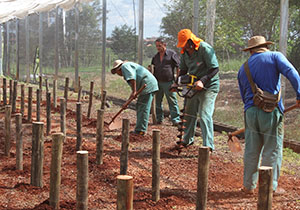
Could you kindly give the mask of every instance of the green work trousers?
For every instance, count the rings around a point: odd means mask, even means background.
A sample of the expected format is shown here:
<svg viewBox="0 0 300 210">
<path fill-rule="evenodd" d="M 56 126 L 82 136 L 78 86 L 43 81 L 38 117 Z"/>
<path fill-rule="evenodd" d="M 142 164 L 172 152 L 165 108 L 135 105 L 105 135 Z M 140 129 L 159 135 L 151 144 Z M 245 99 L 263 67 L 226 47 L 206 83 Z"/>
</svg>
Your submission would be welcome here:
<svg viewBox="0 0 300 210">
<path fill-rule="evenodd" d="M 184 138 L 184 143 L 188 145 L 192 143 L 194 140 L 195 131 L 197 123 L 197 116 L 200 115 L 200 125 L 202 133 L 203 142 L 203 146 L 209 147 L 214 151 L 214 137 L 213 120 L 212 116 L 213 116 L 215 102 L 218 92 L 217 90 L 213 90 L 207 89 L 206 91 L 202 90 L 195 94 L 192 98 L 188 98 L 186 101 L 185 113 L 186 113 L 185 117 L 186 123 L 185 121 Z"/>
<path fill-rule="evenodd" d="M 137 116 L 136 123 L 135 131 L 138 132 L 140 131 L 145 132 L 147 131 L 148 124 L 151 107 L 152 102 L 154 94 L 155 93 L 149 93 L 147 94 L 138 96 L 137 102 L 136 105 Z"/>
<path fill-rule="evenodd" d="M 162 122 L 164 117 L 163 109 L 163 105 L 162 103 L 164 95 L 165 95 L 169 106 L 171 121 L 176 123 L 180 121 L 180 113 L 177 100 L 176 94 L 175 92 L 171 92 L 169 91 L 170 87 L 172 84 L 172 82 L 158 82 L 159 89 L 156 93 L 156 116 L 157 122 Z"/>
<path fill-rule="evenodd" d="M 277 107 L 273 112 L 268 113 L 258 108 L 254 106 L 247 109 L 245 113 L 245 141 L 244 164 L 244 176 L 243 180 L 245 188 L 250 189 L 250 190 L 256 188 L 257 181 L 258 177 L 258 169 L 261 162 L 261 166 L 268 166 L 273 168 L 273 190 L 277 190 L 276 189 L 278 185 L 278 181 L 280 174 L 282 159 L 283 137 L 283 116 Z"/>
</svg>

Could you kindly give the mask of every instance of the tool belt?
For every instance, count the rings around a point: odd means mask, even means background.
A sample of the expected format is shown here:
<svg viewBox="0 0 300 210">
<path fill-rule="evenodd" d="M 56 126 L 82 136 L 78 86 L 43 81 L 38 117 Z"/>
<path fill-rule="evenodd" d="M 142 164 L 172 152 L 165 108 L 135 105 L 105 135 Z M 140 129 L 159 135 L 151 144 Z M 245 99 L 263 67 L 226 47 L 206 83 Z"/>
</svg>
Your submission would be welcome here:
<svg viewBox="0 0 300 210">
<path fill-rule="evenodd" d="M 278 94 L 272 94 L 266 91 L 261 90 L 253 81 L 248 64 L 248 61 L 246 61 L 244 65 L 245 71 L 251 86 L 252 92 L 254 93 L 253 100 L 254 105 L 266 112 L 272 112 L 278 105 L 281 95 L 281 89 Z"/>
</svg>

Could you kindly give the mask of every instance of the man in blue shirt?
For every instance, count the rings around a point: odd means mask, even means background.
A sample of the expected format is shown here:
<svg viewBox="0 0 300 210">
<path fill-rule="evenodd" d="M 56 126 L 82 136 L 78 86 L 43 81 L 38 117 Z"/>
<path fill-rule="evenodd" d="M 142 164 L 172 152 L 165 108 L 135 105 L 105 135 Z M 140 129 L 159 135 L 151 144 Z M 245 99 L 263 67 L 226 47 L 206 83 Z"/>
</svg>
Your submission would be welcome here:
<svg viewBox="0 0 300 210">
<path fill-rule="evenodd" d="M 119 76 L 123 76 L 124 80 L 131 86 L 132 92 L 129 98 L 135 97 L 137 90 L 141 88 L 145 83 L 146 85 L 145 89 L 138 95 L 136 106 L 137 115 L 135 131 L 133 133 L 141 135 L 144 135 L 147 130 L 152 100 L 155 93 L 158 89 L 157 81 L 155 78 L 147 69 L 140 65 L 135 63 L 120 60 L 116 60 L 113 65 L 111 72 L 113 74 L 117 73 Z"/>
<path fill-rule="evenodd" d="M 166 48 L 166 43 L 159 37 L 155 42 L 158 53 L 152 58 L 151 64 L 154 65 L 154 75 L 158 82 L 159 89 L 156 95 L 156 116 L 158 124 L 162 123 L 164 116 L 162 103 L 164 95 L 165 95 L 169 106 L 171 119 L 173 125 L 177 125 L 180 120 L 180 116 L 176 93 L 169 91 L 170 87 L 174 82 L 174 68 L 177 72 L 177 77 L 179 73 L 179 58 L 175 51 Z"/>
<path fill-rule="evenodd" d="M 261 166 L 269 166 L 273 168 L 273 190 L 280 193 L 285 190 L 277 188 L 282 159 L 283 137 L 283 115 L 284 107 L 281 98 L 277 107 L 271 112 L 266 112 L 253 104 L 253 93 L 245 71 L 245 64 L 243 64 L 238 73 L 238 79 L 241 97 L 244 103 L 245 121 L 245 141 L 244 164 L 244 177 L 243 182 L 244 186 L 243 191 L 248 193 L 252 193 L 256 187 L 258 176 L 258 168 L 261 160 Z M 263 36 L 253 36 L 248 42 L 248 47 L 242 51 L 249 51 L 251 55 L 247 62 L 253 81 L 259 88 L 272 94 L 278 94 L 280 90 L 281 84 L 280 74 L 284 75 L 291 83 L 296 93 L 296 102 L 300 108 L 300 78 L 297 71 L 281 52 L 272 52 L 268 50 L 268 46 L 274 42 L 266 41 Z"/>
</svg>

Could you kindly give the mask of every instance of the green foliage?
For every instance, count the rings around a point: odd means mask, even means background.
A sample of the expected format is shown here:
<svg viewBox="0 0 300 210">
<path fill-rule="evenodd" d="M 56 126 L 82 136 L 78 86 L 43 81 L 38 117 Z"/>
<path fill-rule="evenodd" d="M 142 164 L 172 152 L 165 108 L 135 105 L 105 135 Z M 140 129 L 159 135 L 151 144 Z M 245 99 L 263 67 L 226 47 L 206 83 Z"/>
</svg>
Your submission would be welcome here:
<svg viewBox="0 0 300 210">
<path fill-rule="evenodd" d="M 153 59 L 151 58 L 157 53 L 157 49 L 156 48 L 155 43 L 151 43 L 153 44 L 149 44 L 144 47 L 144 57 L 149 58 Z"/>
<path fill-rule="evenodd" d="M 226 0 L 218 0 L 216 7 L 215 33 L 214 42 L 214 48 L 219 59 L 223 61 L 238 57 L 242 54 L 241 50 L 247 46 L 247 42 L 250 37 L 254 35 L 262 35 L 276 43 L 275 49 L 278 49 L 279 37 L 280 27 L 279 29 L 280 17 L 280 0 L 234 0 L 230 1 Z M 165 5 L 168 11 L 166 15 L 162 20 L 161 29 L 162 33 L 168 37 L 170 44 L 176 48 L 177 38 L 177 33 L 184 28 L 192 28 L 193 14 L 193 1 L 191 0 L 182 1 L 178 0 L 173 0 L 169 5 Z M 290 0 L 290 6 L 289 11 L 290 15 L 289 20 L 290 24 L 289 28 L 288 51 L 289 56 L 296 66 L 299 66 L 296 56 L 292 57 L 294 55 L 300 55 L 298 50 L 299 46 L 300 18 L 299 14 L 300 10 L 300 0 Z M 197 37 L 204 38 L 206 22 L 205 18 L 206 10 L 206 1 L 199 1 L 199 12 L 200 16 L 199 21 L 199 31 Z"/>
<path fill-rule="evenodd" d="M 109 46 L 115 54 L 119 56 L 119 58 L 117 59 L 128 60 L 132 61 L 136 59 L 135 58 L 137 50 L 137 44 L 136 46 L 137 40 L 136 30 L 131 27 L 125 24 L 120 27 L 115 27 L 112 33 Z"/>
<path fill-rule="evenodd" d="M 223 60 L 223 61 L 219 63 L 219 68 L 221 73 L 228 72 L 235 72 L 237 73 L 241 66 L 245 61 L 245 59 L 232 59 L 228 60 Z"/>
<path fill-rule="evenodd" d="M 162 18 L 161 29 L 162 33 L 166 35 L 167 37 L 167 42 L 169 46 L 174 46 L 170 48 L 172 48 L 177 50 L 176 47 L 177 39 L 177 35 L 180 30 L 186 28 L 192 28 L 193 10 L 193 1 L 191 0 L 182 1 L 180 0 L 174 0 L 172 4 L 164 5 L 168 11 L 165 17 Z M 202 38 L 204 36 L 204 32 L 205 20 L 201 18 L 199 20 L 199 33 Z M 205 2 L 204 1 L 200 1 L 200 14 L 205 14 L 205 12 L 204 8 Z"/>
</svg>

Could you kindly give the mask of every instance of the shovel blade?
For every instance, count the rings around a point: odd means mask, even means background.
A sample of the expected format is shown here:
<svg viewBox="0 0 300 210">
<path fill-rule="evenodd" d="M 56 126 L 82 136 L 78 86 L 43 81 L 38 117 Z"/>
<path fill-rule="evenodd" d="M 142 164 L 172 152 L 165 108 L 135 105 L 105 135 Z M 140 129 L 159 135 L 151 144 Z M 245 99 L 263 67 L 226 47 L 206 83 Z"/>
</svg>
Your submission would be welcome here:
<svg viewBox="0 0 300 210">
<path fill-rule="evenodd" d="M 231 152 L 236 153 L 240 153 L 242 152 L 242 148 L 239 140 L 236 136 L 232 136 L 228 141 L 228 145 Z"/>
<path fill-rule="evenodd" d="M 113 121 L 111 124 L 110 124 L 108 128 L 110 129 L 108 130 L 115 130 L 121 128 L 122 128 L 122 121 L 118 120 Z"/>
</svg>

